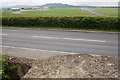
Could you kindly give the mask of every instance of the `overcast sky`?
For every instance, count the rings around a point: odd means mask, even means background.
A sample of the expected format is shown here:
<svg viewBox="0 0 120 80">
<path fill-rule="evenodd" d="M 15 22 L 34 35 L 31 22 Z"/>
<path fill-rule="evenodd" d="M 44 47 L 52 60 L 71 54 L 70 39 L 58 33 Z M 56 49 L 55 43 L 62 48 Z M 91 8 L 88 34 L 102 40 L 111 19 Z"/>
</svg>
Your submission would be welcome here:
<svg viewBox="0 0 120 80">
<path fill-rule="evenodd" d="M 42 5 L 48 3 L 62 3 L 66 4 L 79 5 L 118 5 L 119 0 L 0 0 L 0 2 L 2 5 L 3 6 L 7 6 L 20 5 Z"/>
</svg>

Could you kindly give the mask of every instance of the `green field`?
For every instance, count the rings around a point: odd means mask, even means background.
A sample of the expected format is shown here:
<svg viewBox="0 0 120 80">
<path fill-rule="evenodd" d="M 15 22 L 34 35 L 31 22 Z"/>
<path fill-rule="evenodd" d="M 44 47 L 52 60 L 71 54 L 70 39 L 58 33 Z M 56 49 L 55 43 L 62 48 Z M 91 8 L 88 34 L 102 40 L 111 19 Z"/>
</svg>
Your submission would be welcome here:
<svg viewBox="0 0 120 80">
<path fill-rule="evenodd" d="M 93 9 L 97 12 L 103 14 L 111 16 L 118 16 L 118 8 L 90 8 Z"/>
<path fill-rule="evenodd" d="M 37 16 L 95 16 L 90 13 L 85 11 L 81 11 L 80 8 L 53 8 L 53 9 L 37 11 L 24 11 L 20 12 L 25 14 L 13 14 L 13 11 L 4 11 L 2 12 L 2 16 L 28 16 L 32 17 Z M 93 9 L 97 12 L 103 14 L 111 16 L 118 16 L 118 8 L 90 8 Z"/>
<path fill-rule="evenodd" d="M 88 12 L 82 11 L 80 11 L 80 8 L 55 8 L 53 9 L 41 11 L 40 10 L 38 11 L 23 11 L 21 12 L 26 14 L 12 14 L 12 12 L 10 11 L 3 12 L 3 16 L 32 16 L 30 17 L 35 16 L 88 16 L 93 15 Z"/>
<path fill-rule="evenodd" d="M 0 18 L 2 15 L 2 11 L 0 11 Z"/>
</svg>

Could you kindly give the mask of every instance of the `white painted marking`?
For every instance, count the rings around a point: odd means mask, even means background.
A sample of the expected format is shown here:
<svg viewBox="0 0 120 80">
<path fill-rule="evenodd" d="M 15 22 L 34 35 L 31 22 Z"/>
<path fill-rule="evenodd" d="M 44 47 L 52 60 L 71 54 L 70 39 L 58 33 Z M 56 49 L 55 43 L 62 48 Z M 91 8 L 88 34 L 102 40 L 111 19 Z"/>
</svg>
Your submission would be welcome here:
<svg viewBox="0 0 120 80">
<path fill-rule="evenodd" d="M 9 34 L 0 34 L 0 36 L 7 35 Z"/>
<path fill-rule="evenodd" d="M 102 55 L 90 54 L 91 56 L 95 56 L 98 57 L 96 56 L 100 57 Z"/>
<path fill-rule="evenodd" d="M 0 46 L 4 47 L 17 48 L 21 49 L 32 50 L 39 51 L 46 52 L 44 51 L 51 52 L 61 53 L 68 54 L 78 54 L 76 53 L 66 52 L 58 51 L 46 50 L 35 49 L 31 48 L 27 48 L 19 47 L 7 46 L 2 46 L 2 45 Z"/>
<path fill-rule="evenodd" d="M 94 40 L 86 39 L 82 39 L 70 38 L 64 38 L 52 37 L 39 36 L 33 36 L 31 37 L 38 38 L 42 38 L 55 39 L 61 39 L 68 40 L 72 40 L 85 41 L 98 42 L 105 42 L 107 41 L 101 40 Z"/>
<path fill-rule="evenodd" d="M 19 30 L 10 30 L 13 31 L 21 31 Z"/>
</svg>

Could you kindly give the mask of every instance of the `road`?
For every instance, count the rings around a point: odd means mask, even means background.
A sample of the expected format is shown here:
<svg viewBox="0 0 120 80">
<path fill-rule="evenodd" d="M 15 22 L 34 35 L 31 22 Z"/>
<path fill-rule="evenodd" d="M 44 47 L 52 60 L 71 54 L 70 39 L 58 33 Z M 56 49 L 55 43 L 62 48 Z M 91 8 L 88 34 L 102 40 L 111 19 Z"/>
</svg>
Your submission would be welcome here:
<svg viewBox="0 0 120 80">
<path fill-rule="evenodd" d="M 19 11 L 14 11 L 16 12 L 12 12 L 12 14 L 25 14 L 27 13 L 23 13 Z"/>
<path fill-rule="evenodd" d="M 101 16 L 109 16 L 107 15 L 101 14 L 92 9 L 85 8 L 81 8 L 82 11 L 86 11 L 89 12 L 94 15 Z"/>
<path fill-rule="evenodd" d="M 63 52 L 78 53 L 85 53 L 101 55 L 114 56 L 118 56 L 118 34 L 97 32 L 90 32 L 72 31 L 65 31 L 59 30 L 61 31 L 55 30 L 48 30 L 30 29 L 11 29 L 5 28 L 7 29 L 2 29 L 2 34 L 0 34 L 1 37 L 2 35 L 2 44 L 0 45 L 6 46 L 10 46 L 26 48 L 36 49 L 43 50 L 59 51 Z"/>
</svg>

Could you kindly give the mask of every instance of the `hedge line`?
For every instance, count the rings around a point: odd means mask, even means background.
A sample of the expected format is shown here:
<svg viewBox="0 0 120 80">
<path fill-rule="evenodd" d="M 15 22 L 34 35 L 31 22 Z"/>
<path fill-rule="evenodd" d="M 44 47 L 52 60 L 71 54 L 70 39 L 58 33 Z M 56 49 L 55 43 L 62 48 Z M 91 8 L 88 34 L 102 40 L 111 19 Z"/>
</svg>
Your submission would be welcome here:
<svg viewBox="0 0 120 80">
<path fill-rule="evenodd" d="M 117 17 L 87 17 L 83 16 L 85 17 L 2 17 L 2 25 L 5 26 L 26 26 L 26 27 L 28 26 L 35 27 L 33 26 L 38 27 L 54 27 L 61 28 L 80 29 L 91 29 L 106 30 L 120 30 L 119 26 L 118 28 L 119 24 L 118 22 L 119 22 Z"/>
</svg>

